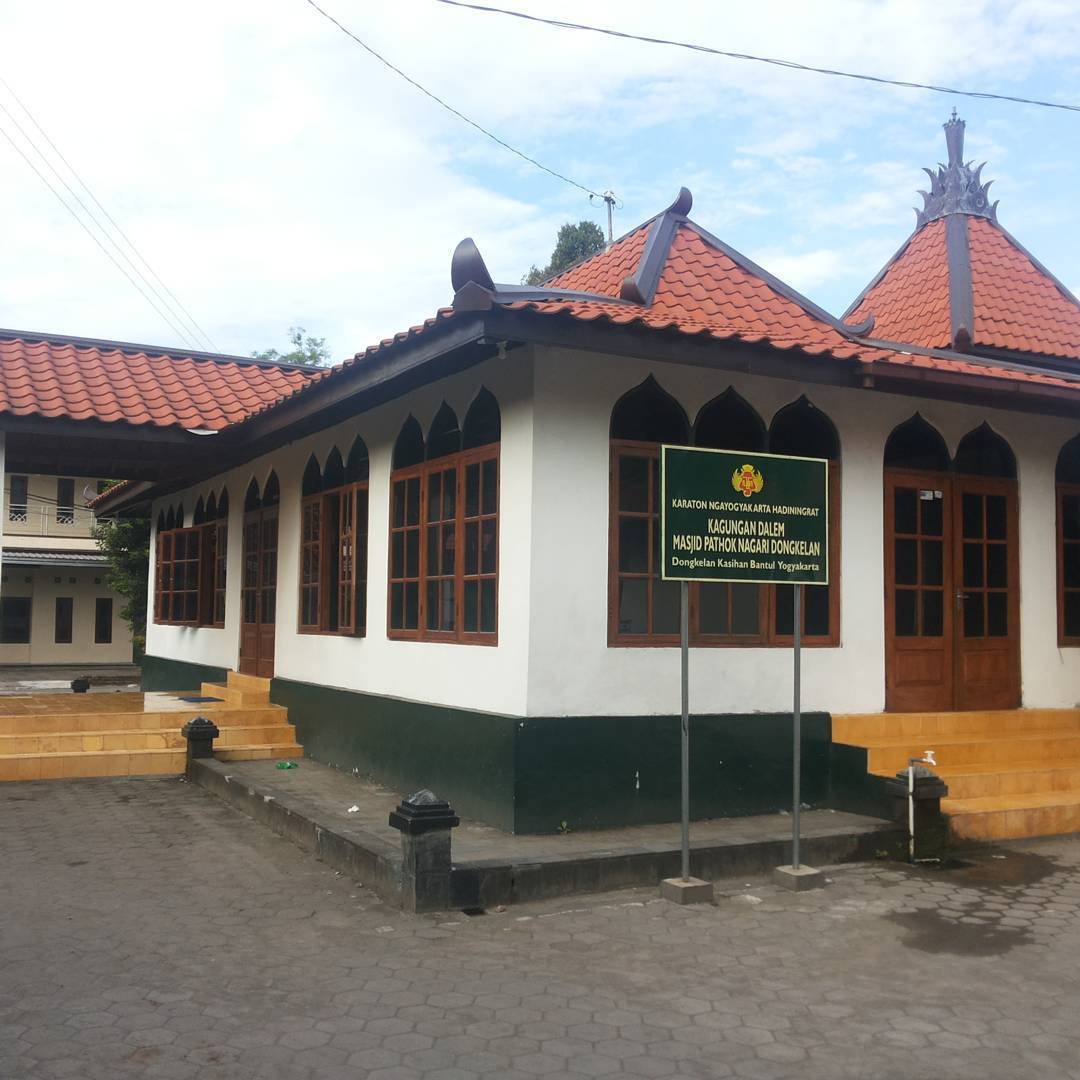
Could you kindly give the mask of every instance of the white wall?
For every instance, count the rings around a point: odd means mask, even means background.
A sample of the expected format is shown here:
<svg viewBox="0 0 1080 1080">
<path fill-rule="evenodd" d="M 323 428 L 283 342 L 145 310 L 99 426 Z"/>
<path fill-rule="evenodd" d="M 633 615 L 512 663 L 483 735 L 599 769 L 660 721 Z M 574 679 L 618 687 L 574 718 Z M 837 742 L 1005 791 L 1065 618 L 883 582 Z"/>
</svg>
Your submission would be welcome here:
<svg viewBox="0 0 1080 1080">
<path fill-rule="evenodd" d="M 280 677 L 396 697 L 511 714 L 524 714 L 529 624 L 527 605 L 530 537 L 532 533 L 532 366 L 530 349 L 514 349 L 505 360 L 494 359 L 415 392 L 406 400 L 391 403 L 264 456 L 253 463 L 153 504 L 155 531 L 158 512 L 182 500 L 188 525 L 197 499 L 227 484 L 230 499 L 227 610 L 225 629 L 148 625 L 147 653 L 231 669 L 237 666 L 239 644 L 241 545 L 244 493 L 253 474 L 263 483 L 273 468 L 281 486 L 275 674 Z M 411 411 L 426 432 L 443 399 L 453 407 L 460 421 L 482 385 L 496 396 L 501 412 L 499 558 L 500 563 L 498 647 L 390 640 L 386 636 L 389 482 L 392 446 L 404 421 Z M 345 457 L 357 433 L 366 441 L 370 457 L 367 634 L 362 638 L 297 633 L 301 478 L 310 453 L 314 453 L 322 466 L 335 444 Z"/>
<path fill-rule="evenodd" d="M 703 404 L 732 385 L 769 423 L 778 409 L 800 397 L 800 387 L 792 382 L 561 350 L 538 350 L 535 373 L 533 515 L 538 524 L 533 539 L 530 597 L 531 638 L 527 708 L 529 715 L 660 714 L 679 710 L 679 648 L 609 648 L 607 644 L 609 421 L 614 402 L 651 373 L 683 405 L 692 421 Z M 878 711 L 884 707 L 883 450 L 888 433 L 917 410 L 941 431 L 953 453 L 962 436 L 985 420 L 1011 443 L 1019 463 L 1023 694 L 1026 705 L 1074 705 L 1080 697 L 1080 650 L 1056 647 L 1053 474 L 1058 450 L 1080 427 L 1062 420 L 841 388 L 814 387 L 806 395 L 829 415 L 840 433 L 842 456 L 841 646 L 803 650 L 803 707 L 833 711 Z M 691 709 L 702 712 L 779 711 L 791 708 L 791 651 L 783 648 L 700 648 L 691 650 Z"/>
</svg>

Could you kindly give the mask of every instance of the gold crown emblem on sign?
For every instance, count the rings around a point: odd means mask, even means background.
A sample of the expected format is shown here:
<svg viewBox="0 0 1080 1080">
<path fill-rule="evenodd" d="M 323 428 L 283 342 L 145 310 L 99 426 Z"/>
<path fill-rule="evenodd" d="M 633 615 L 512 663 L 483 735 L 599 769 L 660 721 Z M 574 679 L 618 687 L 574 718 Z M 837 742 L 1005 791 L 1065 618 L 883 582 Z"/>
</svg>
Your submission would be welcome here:
<svg viewBox="0 0 1080 1080">
<path fill-rule="evenodd" d="M 764 485 L 764 480 L 761 472 L 749 464 L 745 464 L 739 468 L 735 469 L 731 477 L 732 487 L 746 498 L 750 498 L 761 491 Z"/>
</svg>

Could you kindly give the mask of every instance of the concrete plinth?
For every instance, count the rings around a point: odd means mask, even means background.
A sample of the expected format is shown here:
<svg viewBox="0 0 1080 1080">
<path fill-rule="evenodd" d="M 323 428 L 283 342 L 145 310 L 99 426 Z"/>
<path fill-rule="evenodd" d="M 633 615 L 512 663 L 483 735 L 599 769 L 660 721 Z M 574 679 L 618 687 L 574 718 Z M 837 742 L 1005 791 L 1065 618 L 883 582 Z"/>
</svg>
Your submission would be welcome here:
<svg viewBox="0 0 1080 1080">
<path fill-rule="evenodd" d="M 661 881 L 659 892 L 660 897 L 678 904 L 707 903 L 713 901 L 713 883 L 692 877 L 687 879 L 677 878 L 665 879 Z"/>
<path fill-rule="evenodd" d="M 804 891 L 821 887 L 825 884 L 825 877 L 816 869 L 803 865 L 797 868 L 790 865 L 784 865 L 773 868 L 773 883 L 793 891 Z"/>
</svg>

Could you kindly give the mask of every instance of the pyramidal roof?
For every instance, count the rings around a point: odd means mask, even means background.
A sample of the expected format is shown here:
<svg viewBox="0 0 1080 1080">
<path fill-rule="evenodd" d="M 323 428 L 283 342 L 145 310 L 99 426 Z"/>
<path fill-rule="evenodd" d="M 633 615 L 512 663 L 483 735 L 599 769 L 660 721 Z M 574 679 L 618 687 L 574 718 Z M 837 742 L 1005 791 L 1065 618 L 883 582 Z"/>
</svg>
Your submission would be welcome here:
<svg viewBox="0 0 1080 1080">
<path fill-rule="evenodd" d="M 949 160 L 935 171 L 927 170 L 932 190 L 922 193 L 925 206 L 917 212 L 917 229 L 849 308 L 844 318 L 855 321 L 874 320 L 870 335 L 875 339 L 1021 360 L 1025 357 L 1080 360 L 1080 301 L 997 222 L 997 203 L 989 201 L 990 182 L 982 183 L 981 169 L 963 160 L 964 123 L 955 113 L 944 126 Z"/>
<path fill-rule="evenodd" d="M 880 351 L 856 341 L 838 320 L 689 219 L 692 197 L 685 187 L 672 205 L 605 249 L 536 287 L 494 284 L 472 240 L 463 240 L 455 254 L 452 276 L 455 289 L 454 310 L 484 309 L 494 305 L 591 321 L 599 320 L 753 343 L 846 359 Z"/>
</svg>

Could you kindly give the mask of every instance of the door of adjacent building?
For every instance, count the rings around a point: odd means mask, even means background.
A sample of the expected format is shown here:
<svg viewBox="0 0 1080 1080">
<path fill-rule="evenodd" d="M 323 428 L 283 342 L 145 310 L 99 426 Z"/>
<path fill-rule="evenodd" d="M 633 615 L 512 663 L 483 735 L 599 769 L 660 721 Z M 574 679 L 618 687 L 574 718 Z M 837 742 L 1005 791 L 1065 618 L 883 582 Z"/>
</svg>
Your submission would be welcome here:
<svg viewBox="0 0 1080 1080">
<path fill-rule="evenodd" d="M 1020 677 L 1017 488 L 1013 476 L 971 475 L 973 471 L 1015 472 L 1015 462 L 992 439 L 1004 442 L 984 428 L 968 437 L 986 445 L 960 445 L 955 472 L 887 469 L 885 475 L 886 710 L 894 711 L 1013 709 L 1020 705 Z"/>
<path fill-rule="evenodd" d="M 275 474 L 271 474 L 260 500 L 253 481 L 246 500 L 243 535 L 239 669 L 241 673 L 270 678 L 274 673 L 278 532 L 277 482 Z"/>
</svg>

